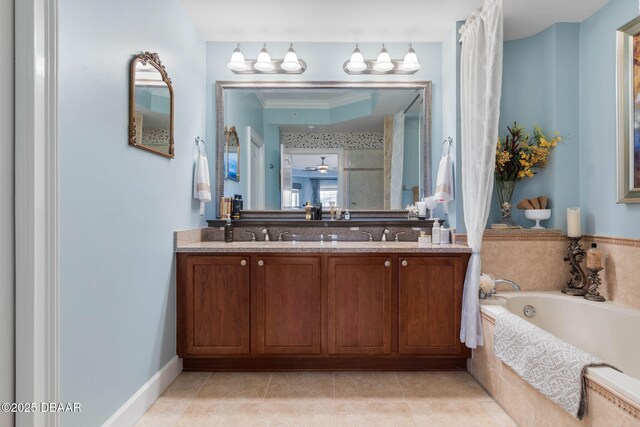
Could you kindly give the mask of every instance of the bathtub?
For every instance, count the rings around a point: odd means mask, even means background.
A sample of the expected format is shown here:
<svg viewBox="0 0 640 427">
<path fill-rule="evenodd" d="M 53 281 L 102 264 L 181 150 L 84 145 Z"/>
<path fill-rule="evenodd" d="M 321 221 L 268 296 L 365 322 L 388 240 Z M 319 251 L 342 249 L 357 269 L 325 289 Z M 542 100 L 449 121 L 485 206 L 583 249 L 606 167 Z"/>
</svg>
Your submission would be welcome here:
<svg viewBox="0 0 640 427">
<path fill-rule="evenodd" d="M 501 311 L 508 310 L 563 340 L 587 352 L 600 358 L 621 370 L 622 372 L 606 367 L 588 368 L 586 375 L 589 379 L 606 387 L 623 397 L 636 408 L 640 406 L 640 310 L 627 307 L 611 302 L 592 302 L 580 297 L 572 297 L 559 292 L 504 292 L 482 301 L 481 310 L 484 315 L 494 319 Z M 533 317 L 528 317 L 523 313 L 526 305 L 534 306 L 536 312 Z"/>
</svg>

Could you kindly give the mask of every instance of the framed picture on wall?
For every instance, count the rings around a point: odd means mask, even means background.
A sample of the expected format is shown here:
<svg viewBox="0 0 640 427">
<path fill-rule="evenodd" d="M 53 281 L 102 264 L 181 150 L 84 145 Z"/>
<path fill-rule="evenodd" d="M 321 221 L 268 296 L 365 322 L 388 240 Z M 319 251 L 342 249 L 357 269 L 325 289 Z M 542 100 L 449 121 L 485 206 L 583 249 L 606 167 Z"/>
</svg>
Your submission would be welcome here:
<svg viewBox="0 0 640 427">
<path fill-rule="evenodd" d="M 618 29 L 617 34 L 617 67 L 616 71 L 617 97 L 617 203 L 640 203 L 640 18 L 637 18 Z"/>
</svg>

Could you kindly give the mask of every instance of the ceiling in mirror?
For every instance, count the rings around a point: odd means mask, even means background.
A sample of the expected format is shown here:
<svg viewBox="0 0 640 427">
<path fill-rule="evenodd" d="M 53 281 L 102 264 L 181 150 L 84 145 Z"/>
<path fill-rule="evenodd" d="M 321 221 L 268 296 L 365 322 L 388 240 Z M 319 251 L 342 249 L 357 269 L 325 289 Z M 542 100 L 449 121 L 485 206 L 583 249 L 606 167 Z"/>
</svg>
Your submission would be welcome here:
<svg viewBox="0 0 640 427">
<path fill-rule="evenodd" d="M 238 131 L 240 143 L 239 167 L 247 172 L 239 182 L 221 179 L 217 188 L 219 197 L 242 194 L 247 210 L 281 210 L 302 209 L 305 203 L 319 204 L 331 200 L 346 209 L 361 210 L 400 210 L 430 187 L 431 91 L 430 82 L 396 83 L 257 83 L 217 82 L 218 129 L 234 125 Z"/>
</svg>

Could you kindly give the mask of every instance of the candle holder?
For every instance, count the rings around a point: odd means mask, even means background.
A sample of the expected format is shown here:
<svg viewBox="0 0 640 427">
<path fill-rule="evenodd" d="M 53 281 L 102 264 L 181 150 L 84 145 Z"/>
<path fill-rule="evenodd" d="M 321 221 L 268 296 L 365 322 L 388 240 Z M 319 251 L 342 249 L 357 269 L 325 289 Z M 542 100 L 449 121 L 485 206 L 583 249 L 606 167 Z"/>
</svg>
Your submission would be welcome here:
<svg viewBox="0 0 640 427">
<path fill-rule="evenodd" d="M 588 278 L 588 291 L 584 298 L 591 301 L 602 302 L 606 301 L 606 298 L 599 294 L 598 288 L 601 284 L 601 280 L 599 276 L 599 272 L 603 269 L 602 267 L 592 268 L 587 267 L 589 271 Z"/>
<path fill-rule="evenodd" d="M 585 251 L 579 243 L 580 237 L 570 237 L 570 243 L 568 247 L 567 254 L 564 258 L 564 261 L 569 262 L 572 277 L 568 281 L 566 287 L 561 291 L 566 294 L 573 296 L 583 296 L 587 294 L 587 290 L 583 288 L 587 285 L 587 276 L 581 266 L 581 263 L 585 256 Z"/>
</svg>

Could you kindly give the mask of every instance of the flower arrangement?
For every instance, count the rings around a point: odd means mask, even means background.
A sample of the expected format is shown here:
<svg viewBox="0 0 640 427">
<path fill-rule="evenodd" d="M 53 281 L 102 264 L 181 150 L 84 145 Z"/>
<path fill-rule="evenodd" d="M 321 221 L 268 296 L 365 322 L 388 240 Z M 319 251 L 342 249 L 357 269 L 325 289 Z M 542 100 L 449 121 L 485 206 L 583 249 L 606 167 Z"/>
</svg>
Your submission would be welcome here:
<svg viewBox="0 0 640 427">
<path fill-rule="evenodd" d="M 496 181 L 519 181 L 524 178 L 531 177 L 536 174 L 538 169 L 544 168 L 547 164 L 551 150 L 560 142 L 565 139 L 556 131 L 551 139 L 544 135 L 544 134 L 539 126 L 535 126 L 533 130 L 533 136 L 531 139 L 524 127 L 515 122 L 511 127 L 507 127 L 508 133 L 506 137 L 498 139 L 496 151 L 496 162 L 495 177 Z"/>
</svg>

